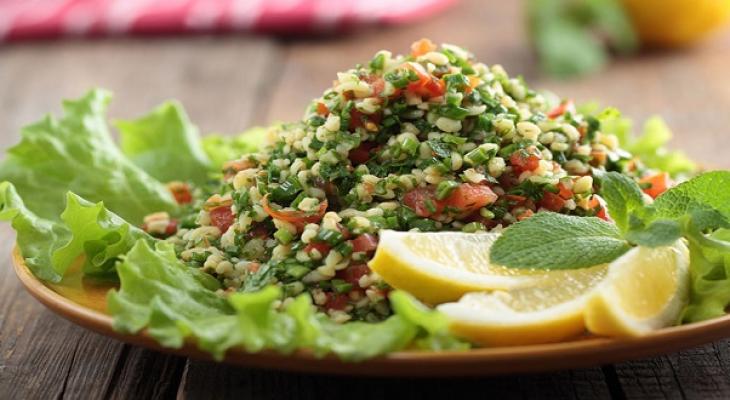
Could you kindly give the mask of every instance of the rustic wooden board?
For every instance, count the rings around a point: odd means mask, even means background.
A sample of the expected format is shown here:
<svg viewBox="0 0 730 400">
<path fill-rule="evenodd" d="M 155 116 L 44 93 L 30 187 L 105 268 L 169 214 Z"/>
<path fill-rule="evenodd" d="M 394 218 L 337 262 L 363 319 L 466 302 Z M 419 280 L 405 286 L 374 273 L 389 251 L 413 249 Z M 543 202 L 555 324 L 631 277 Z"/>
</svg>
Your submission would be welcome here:
<svg viewBox="0 0 730 400">
<path fill-rule="evenodd" d="M 501 63 L 513 74 L 523 74 L 530 83 L 580 101 L 600 99 L 603 104 L 619 106 L 626 114 L 639 119 L 660 112 L 676 132 L 676 145 L 707 164 L 730 168 L 726 138 L 730 127 L 730 79 L 727 75 L 730 35 L 718 37 L 696 48 L 678 53 L 653 53 L 617 62 L 603 73 L 573 81 L 555 81 L 539 76 L 520 22 L 519 2 L 484 2 L 470 0 L 427 22 L 396 28 L 378 28 L 336 38 L 279 41 L 260 37 L 247 36 L 48 42 L 0 47 L 0 153 L 17 140 L 18 128 L 49 111 L 59 111 L 59 98 L 78 96 L 90 87 L 101 86 L 116 92 L 110 112 L 114 118 L 132 118 L 171 97 L 181 101 L 202 131 L 236 132 L 251 124 L 300 118 L 304 105 L 329 85 L 336 72 L 369 59 L 380 47 L 405 52 L 410 42 L 421 37 L 465 45 L 487 63 Z M 166 356 L 125 345 L 80 329 L 48 312 L 21 289 L 8 263 L 14 235 L 8 225 L 0 225 L 0 398 L 298 398 L 315 399 L 331 397 L 378 398 L 468 397 L 478 392 L 482 398 L 730 398 L 730 341 L 654 359 L 562 373 L 482 379 L 440 380 L 404 380 L 337 378 L 242 369 Z"/>
</svg>

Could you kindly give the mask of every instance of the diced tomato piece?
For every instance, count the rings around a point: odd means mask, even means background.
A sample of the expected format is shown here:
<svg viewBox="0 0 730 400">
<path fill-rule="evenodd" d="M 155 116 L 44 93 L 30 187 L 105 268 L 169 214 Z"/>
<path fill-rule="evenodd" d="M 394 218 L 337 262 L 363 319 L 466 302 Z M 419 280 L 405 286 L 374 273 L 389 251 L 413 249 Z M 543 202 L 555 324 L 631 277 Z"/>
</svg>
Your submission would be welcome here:
<svg viewBox="0 0 730 400">
<path fill-rule="evenodd" d="M 571 189 L 570 189 L 565 185 L 561 182 L 558 185 L 559 193 L 558 193 L 560 197 L 566 200 L 568 200 L 572 198 L 573 197 L 573 193 Z"/>
<path fill-rule="evenodd" d="M 404 195 L 403 200 L 404 204 L 414 210 L 419 217 L 427 217 L 440 215 L 444 207 L 444 202 L 436 200 L 435 193 L 435 189 L 432 187 L 420 187 L 422 188 L 417 188 L 410 191 Z M 431 207 L 427 206 L 429 202 L 433 206 Z"/>
<path fill-rule="evenodd" d="M 248 235 L 252 238 L 265 238 L 269 236 L 270 234 L 269 228 L 264 224 L 262 223 L 257 223 L 249 230 Z"/>
<path fill-rule="evenodd" d="M 209 211 L 210 218 L 211 220 L 211 224 L 216 227 L 222 232 L 226 232 L 231 225 L 233 224 L 234 220 L 234 215 L 231 210 L 231 206 L 222 206 L 220 207 L 216 207 Z"/>
<path fill-rule="evenodd" d="M 309 244 L 303 249 L 305 253 L 309 253 L 313 250 L 317 250 L 322 256 L 326 256 L 329 252 L 331 250 L 331 246 L 325 243 L 319 242 L 315 243 L 311 243 Z"/>
<path fill-rule="evenodd" d="M 465 88 L 464 92 L 467 94 L 471 93 L 474 89 L 482 83 L 482 80 L 478 77 L 469 74 L 468 78 L 469 82 L 469 85 Z"/>
<path fill-rule="evenodd" d="M 534 215 L 534 213 L 532 210 L 528 209 L 527 209 L 523 211 L 523 212 L 516 216 L 517 220 L 520 221 L 524 220 Z"/>
<path fill-rule="evenodd" d="M 369 114 L 365 114 L 353 107 L 350 112 L 350 116 L 349 127 L 350 131 L 354 131 L 357 127 L 363 127 L 367 128 L 367 122 L 371 122 L 377 125 L 381 122 L 382 116 L 380 113 Z"/>
<path fill-rule="evenodd" d="M 528 200 L 527 197 L 518 195 L 510 194 L 506 194 L 502 197 L 505 199 L 510 203 L 514 205 L 523 205 Z"/>
<path fill-rule="evenodd" d="M 411 44 L 411 54 L 414 58 L 437 49 L 437 46 L 432 42 L 429 39 L 423 38 Z"/>
<path fill-rule="evenodd" d="M 532 171 L 536 170 L 539 166 L 539 162 L 541 158 L 534 152 L 525 149 L 521 149 L 511 154 L 510 159 L 510 163 L 516 175 L 518 175 L 526 171 Z"/>
<path fill-rule="evenodd" d="M 428 73 L 420 64 L 409 62 L 404 65 L 415 72 L 419 78 L 418 81 L 409 83 L 406 90 L 410 92 L 426 98 L 437 97 L 441 96 L 445 93 L 446 87 L 445 82 Z"/>
<path fill-rule="evenodd" d="M 378 243 L 377 237 L 371 234 L 366 233 L 358 236 L 351 241 L 353 248 L 353 252 L 370 252 L 376 250 Z"/>
<path fill-rule="evenodd" d="M 326 293 L 327 299 L 324 305 L 325 309 L 343 310 L 347 307 L 348 303 L 348 296 L 343 294 L 331 293 Z"/>
<path fill-rule="evenodd" d="M 561 103 L 561 104 L 557 106 L 547 113 L 547 117 L 551 119 L 554 119 L 562 115 L 567 111 L 573 108 L 573 101 L 571 100 L 567 100 L 562 102 Z"/>
<path fill-rule="evenodd" d="M 378 143 L 372 142 L 363 142 L 356 148 L 349 151 L 348 157 L 353 165 L 358 165 L 362 164 L 366 162 L 372 157 L 372 153 L 376 151 L 379 147 Z"/>
<path fill-rule="evenodd" d="M 656 174 L 647 176 L 640 179 L 639 183 L 643 186 L 647 186 L 642 191 L 653 198 L 657 197 L 667 190 L 671 185 L 669 174 L 665 172 L 661 172 Z"/>
<path fill-rule="evenodd" d="M 371 270 L 366 264 L 356 264 L 348 266 L 345 270 L 341 270 L 336 273 L 336 277 L 356 286 L 354 287 L 359 287 L 359 281 L 362 276 L 370 274 Z"/>
<path fill-rule="evenodd" d="M 166 228 L 165 233 L 166 236 L 171 236 L 173 235 L 177 232 L 178 226 L 177 220 L 171 219 L 168 224 Z"/>
<path fill-rule="evenodd" d="M 589 207 L 594 210 L 595 210 L 596 214 L 595 216 L 608 222 L 612 222 L 612 220 L 609 216 L 606 210 L 606 204 L 604 200 L 598 195 L 594 194 L 589 201 Z"/>
<path fill-rule="evenodd" d="M 297 210 L 285 211 L 272 209 L 268 200 L 268 194 L 262 199 L 261 204 L 265 212 L 274 219 L 277 219 L 292 223 L 300 230 L 308 223 L 316 223 L 320 221 L 324 215 L 328 206 L 327 200 L 322 201 L 317 212 L 313 213 L 307 213 Z"/>
<path fill-rule="evenodd" d="M 545 191 L 542 198 L 539 203 L 540 206 L 551 211 L 557 212 L 561 210 L 565 206 L 566 200 L 557 194 L 547 191 Z"/>
<path fill-rule="evenodd" d="M 489 186 L 471 183 L 463 183 L 453 190 L 453 191 L 446 200 L 446 206 L 458 209 L 460 213 L 468 214 L 477 210 L 496 201 L 498 197 Z"/>
<path fill-rule="evenodd" d="M 191 203 L 193 199 L 190 187 L 188 184 L 181 182 L 170 182 L 167 186 L 170 191 L 178 204 L 182 205 Z"/>
<path fill-rule="evenodd" d="M 322 115 L 326 115 L 329 113 L 329 109 L 328 108 L 324 103 L 318 102 L 316 106 L 316 110 L 318 114 Z"/>
</svg>

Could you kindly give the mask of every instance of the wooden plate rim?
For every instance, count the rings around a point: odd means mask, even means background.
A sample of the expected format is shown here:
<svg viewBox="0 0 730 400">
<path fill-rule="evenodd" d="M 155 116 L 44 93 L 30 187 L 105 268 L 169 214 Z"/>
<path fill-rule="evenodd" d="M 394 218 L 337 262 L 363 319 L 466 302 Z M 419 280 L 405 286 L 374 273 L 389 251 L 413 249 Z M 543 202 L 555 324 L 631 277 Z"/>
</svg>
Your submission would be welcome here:
<svg viewBox="0 0 730 400">
<path fill-rule="evenodd" d="M 668 328 L 637 338 L 589 338 L 559 343 L 509 347 L 483 348 L 460 352 L 455 351 L 433 352 L 405 351 L 392 353 L 386 356 L 357 363 L 343 362 L 332 356 L 317 358 L 309 351 L 300 351 L 287 355 L 269 351 L 250 353 L 240 350 L 230 350 L 223 362 L 239 365 L 278 370 L 345 375 L 384 376 L 479 376 L 548 371 L 588 367 L 658 355 L 692 347 L 730 336 L 730 314 L 708 321 Z M 83 327 L 130 344 L 138 345 L 157 351 L 206 360 L 212 359 L 208 354 L 198 349 L 194 343 L 188 342 L 178 349 L 162 347 L 145 331 L 135 335 L 118 333 L 112 327 L 112 319 L 109 315 L 87 308 L 64 297 L 47 286 L 30 273 L 17 247 L 13 251 L 13 265 L 17 276 L 30 294 L 52 311 Z"/>
</svg>

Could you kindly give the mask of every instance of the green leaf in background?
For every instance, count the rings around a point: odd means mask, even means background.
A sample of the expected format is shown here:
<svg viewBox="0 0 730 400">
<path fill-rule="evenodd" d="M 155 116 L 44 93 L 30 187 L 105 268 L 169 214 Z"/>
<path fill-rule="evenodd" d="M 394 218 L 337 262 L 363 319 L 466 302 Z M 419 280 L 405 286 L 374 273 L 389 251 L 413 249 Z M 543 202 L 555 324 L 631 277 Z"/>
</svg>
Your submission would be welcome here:
<svg viewBox="0 0 730 400">
<path fill-rule="evenodd" d="M 137 240 L 142 239 L 153 242 L 153 238 L 137 227 L 133 226 L 105 208 L 103 202 L 91 203 L 70 192 L 67 194 L 66 207 L 61 217 L 71 234 L 71 240 L 53 253 L 52 260 L 54 270 L 62 276 L 65 272 L 80 255 L 86 255 L 84 274 L 101 278 L 116 279 L 116 272 L 113 266 L 119 256 L 125 254 L 130 250 Z"/>
<path fill-rule="evenodd" d="M 625 175 L 615 172 L 608 172 L 606 173 L 596 173 L 595 176 L 598 180 L 600 184 L 600 194 L 606 201 L 608 208 L 609 214 L 621 231 L 626 232 L 629 227 L 629 218 L 631 213 L 643 211 L 644 205 L 643 194 L 637 183 L 631 178 Z"/>
<path fill-rule="evenodd" d="M 682 174 L 690 174 L 698 170 L 698 166 L 687 157 L 681 150 L 668 150 L 667 145 L 672 136 L 671 132 L 665 122 L 658 116 L 650 117 L 643 126 L 641 135 L 635 137 L 632 133 L 632 123 L 630 119 L 623 117 L 616 108 L 606 108 L 595 116 L 600 122 L 602 132 L 616 135 L 622 148 L 641 160 L 647 167 L 664 171 L 675 177 Z"/>
<path fill-rule="evenodd" d="M 623 53 L 633 51 L 637 46 L 637 38 L 632 26 L 619 1 L 615 0 L 528 0 L 526 4 L 530 37 L 534 45 L 543 70 L 548 73 L 560 77 L 566 77 L 594 72 L 604 65 L 608 57 L 607 45 Z"/>
<path fill-rule="evenodd" d="M 259 150 L 264 145 L 267 132 L 269 128 L 259 127 L 253 127 L 236 136 L 225 136 L 217 134 L 207 135 L 203 138 L 202 143 L 203 149 L 212 162 L 213 168 L 218 171 L 222 168 L 223 164 L 228 161 L 238 159 L 244 154 L 251 153 Z"/>
<path fill-rule="evenodd" d="M 35 276 L 41 279 L 53 282 L 59 281 L 62 277 L 52 267 L 51 256 L 54 251 L 68 241 L 70 234 L 68 230 L 59 223 L 41 218 L 26 208 L 22 200 L 10 182 L 0 182 L 0 221 L 10 221 L 17 234 L 17 243 L 28 267 Z"/>
<path fill-rule="evenodd" d="M 666 146 L 670 141 L 672 134 L 665 122 L 659 116 L 654 116 L 645 121 L 641 135 L 637 138 L 623 143 L 626 150 L 637 156 L 649 167 L 670 173 L 673 176 L 683 173 L 692 173 L 698 169 L 697 165 L 688 158 L 683 152 L 678 150 L 672 151 L 668 150 Z"/>
<path fill-rule="evenodd" d="M 615 225 L 594 217 L 580 217 L 548 212 L 541 212 L 528 219 L 519 222 L 506 229 L 493 245 L 490 252 L 491 261 L 496 264 L 516 268 L 563 269 L 574 269 L 588 267 L 612 261 L 630 248 L 628 242 L 622 238 L 619 230 Z"/>
<path fill-rule="evenodd" d="M 169 101 L 158 107 L 150 113 L 136 120 L 124 121 L 116 121 L 115 125 L 120 133 L 120 145 L 124 154 L 135 164 L 155 178 L 163 182 L 177 181 L 189 181 L 199 185 L 205 183 L 212 164 L 202 149 L 201 140 L 197 129 L 190 121 L 182 106 L 174 101 Z"/>
<path fill-rule="evenodd" d="M 92 90 L 80 99 L 66 101 L 62 104 L 66 115 L 59 119 L 49 116 L 22 129 L 20 143 L 8 150 L 7 158 L 0 164 L 0 181 L 5 180 L 12 182 L 25 203 L 27 208 L 40 217 L 56 221 L 63 210 L 66 192 L 71 191 L 91 201 L 104 201 L 108 208 L 132 223 L 139 224 L 145 215 L 157 211 L 174 211 L 178 208 L 173 198 L 165 186 L 126 159 L 113 142 L 108 130 L 105 113 L 111 95 L 102 90 Z"/>
</svg>

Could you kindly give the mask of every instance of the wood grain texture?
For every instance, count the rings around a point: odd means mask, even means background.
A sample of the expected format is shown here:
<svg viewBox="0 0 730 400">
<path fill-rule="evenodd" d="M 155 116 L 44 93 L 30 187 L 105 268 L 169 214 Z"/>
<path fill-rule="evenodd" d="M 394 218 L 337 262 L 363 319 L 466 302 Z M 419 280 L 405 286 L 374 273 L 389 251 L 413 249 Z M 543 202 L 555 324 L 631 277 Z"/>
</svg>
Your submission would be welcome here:
<svg viewBox="0 0 730 400">
<path fill-rule="evenodd" d="M 406 400 L 411 399 L 431 399 L 470 398 L 477 394 L 481 398 L 508 399 L 584 399 L 588 398 L 603 399 L 610 398 L 610 393 L 600 369 L 579 370 L 550 374 L 461 379 L 416 379 L 360 378 L 336 377 L 284 373 L 231 367 L 205 362 L 194 362 L 189 364 L 177 398 L 202 399 L 231 399 L 235 398 L 258 399 L 291 399 L 314 400 L 334 398 L 361 399 L 377 399 L 394 398 Z"/>
<path fill-rule="evenodd" d="M 547 88 L 578 101 L 595 100 L 620 107 L 629 116 L 640 119 L 657 113 L 665 117 L 676 134 L 675 147 L 680 147 L 709 165 L 729 167 L 727 136 L 730 128 L 730 80 L 727 76 L 730 35 L 720 35 L 692 49 L 673 53 L 650 53 L 614 63 L 601 74 L 570 81 L 556 81 L 540 76 L 522 28 L 519 2 L 464 0 L 460 5 L 426 22 L 394 28 L 376 28 L 334 38 L 278 41 L 251 36 L 121 39 L 35 43 L 0 47 L 0 153 L 17 140 L 18 128 L 50 111 L 58 112 L 60 98 L 77 97 L 93 85 L 108 88 L 116 94 L 109 113 L 114 118 L 133 118 L 169 98 L 179 99 L 202 131 L 236 132 L 252 124 L 298 119 L 310 99 L 319 95 L 331 82 L 336 72 L 366 61 L 381 47 L 404 53 L 413 40 L 427 36 L 438 42 L 462 43 L 486 63 L 502 63 L 511 74 L 522 74 L 534 88 Z M 0 398 L 252 398 L 256 399 L 389 398 L 415 399 L 473 397 L 476 392 L 481 398 L 730 398 L 730 342 L 726 341 L 655 359 L 560 373 L 479 379 L 433 380 L 339 378 L 243 369 L 167 356 L 120 344 L 74 326 L 48 312 L 21 289 L 8 263 L 14 235 L 8 225 L 0 225 Z"/>
</svg>

